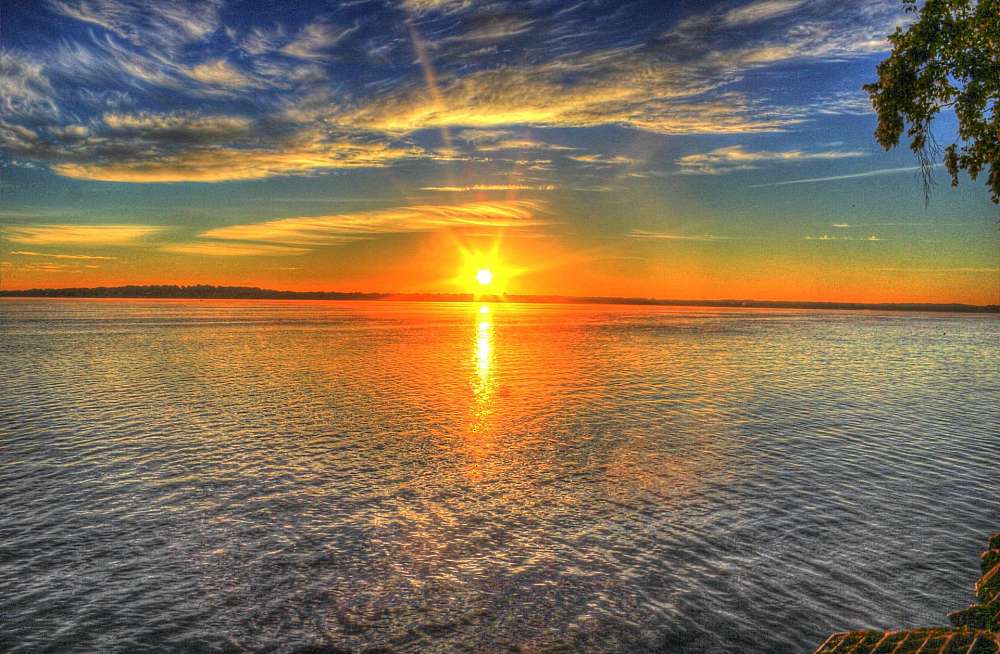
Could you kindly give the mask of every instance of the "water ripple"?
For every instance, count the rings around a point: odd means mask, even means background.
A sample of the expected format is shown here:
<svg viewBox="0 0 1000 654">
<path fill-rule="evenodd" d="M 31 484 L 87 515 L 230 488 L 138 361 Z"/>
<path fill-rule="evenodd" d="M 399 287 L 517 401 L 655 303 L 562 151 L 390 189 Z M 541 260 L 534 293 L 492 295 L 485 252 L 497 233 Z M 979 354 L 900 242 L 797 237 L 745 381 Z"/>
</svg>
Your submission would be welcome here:
<svg viewBox="0 0 1000 654">
<path fill-rule="evenodd" d="M 807 652 L 833 630 L 938 624 L 946 611 L 967 604 L 983 534 L 1000 524 L 994 472 L 1000 468 L 1000 322 L 996 317 L 796 311 L 494 305 L 487 314 L 470 305 L 314 302 L 5 300 L 0 303 L 0 651 L 277 651 L 540 651 Z"/>
</svg>

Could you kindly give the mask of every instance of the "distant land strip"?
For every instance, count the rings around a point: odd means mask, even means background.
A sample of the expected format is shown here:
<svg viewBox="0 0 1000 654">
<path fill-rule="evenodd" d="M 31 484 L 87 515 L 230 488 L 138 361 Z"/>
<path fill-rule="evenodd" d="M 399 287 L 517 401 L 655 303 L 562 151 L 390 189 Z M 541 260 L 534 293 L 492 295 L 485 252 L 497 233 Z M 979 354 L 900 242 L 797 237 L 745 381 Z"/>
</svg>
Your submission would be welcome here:
<svg viewBox="0 0 1000 654">
<path fill-rule="evenodd" d="M 1000 313 L 1000 305 L 936 304 L 924 303 L 870 303 L 746 300 L 725 299 L 713 300 L 690 300 L 593 296 L 525 295 L 487 295 L 428 293 L 379 293 L 312 291 L 282 291 L 254 287 L 195 285 L 188 286 L 168 285 L 128 285 L 115 287 L 31 289 L 25 290 L 0 290 L 0 297 L 69 298 L 174 299 L 314 300 L 480 302 L 548 303 L 563 304 L 606 304 L 740 308 L 779 308 L 804 309 L 917 311 L 983 313 Z"/>
</svg>

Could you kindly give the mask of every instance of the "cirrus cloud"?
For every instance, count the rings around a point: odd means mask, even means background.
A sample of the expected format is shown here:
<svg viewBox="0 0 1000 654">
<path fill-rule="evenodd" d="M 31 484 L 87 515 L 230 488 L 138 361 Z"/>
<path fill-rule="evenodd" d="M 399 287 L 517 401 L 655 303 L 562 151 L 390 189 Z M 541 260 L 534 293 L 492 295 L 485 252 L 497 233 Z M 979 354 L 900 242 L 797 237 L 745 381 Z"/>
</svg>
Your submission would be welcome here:
<svg viewBox="0 0 1000 654">
<path fill-rule="evenodd" d="M 92 246 L 111 245 L 116 246 L 132 244 L 166 229 L 158 226 L 126 224 L 104 225 L 78 225 L 55 224 L 51 225 L 25 226 L 6 226 L 2 237 L 11 242 L 34 245 L 85 245 Z"/>
</svg>

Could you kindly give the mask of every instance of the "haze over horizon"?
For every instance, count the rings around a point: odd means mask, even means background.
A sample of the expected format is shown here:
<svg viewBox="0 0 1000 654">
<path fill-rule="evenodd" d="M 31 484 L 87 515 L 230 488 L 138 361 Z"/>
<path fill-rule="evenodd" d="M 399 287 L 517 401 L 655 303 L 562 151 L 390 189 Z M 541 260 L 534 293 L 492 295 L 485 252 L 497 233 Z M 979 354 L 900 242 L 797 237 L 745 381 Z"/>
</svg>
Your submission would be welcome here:
<svg viewBox="0 0 1000 654">
<path fill-rule="evenodd" d="M 997 212 L 981 180 L 950 188 L 942 169 L 927 207 L 908 148 L 885 152 L 871 138 L 876 121 L 862 89 L 888 51 L 885 36 L 907 20 L 899 0 L 767 0 L 704 3 L 427 0 L 361 0 L 320 7 L 312 3 L 92 1 L 52 0 L 42 3 L 4 3 L 0 75 L 0 289 L 114 286 L 129 284 L 208 284 L 303 290 L 420 293 L 467 293 L 477 269 L 496 272 L 496 290 L 513 294 L 849 302 L 997 304 L 1000 300 L 1000 232 Z M 941 142 L 952 137 L 954 116 L 941 116 Z"/>
</svg>

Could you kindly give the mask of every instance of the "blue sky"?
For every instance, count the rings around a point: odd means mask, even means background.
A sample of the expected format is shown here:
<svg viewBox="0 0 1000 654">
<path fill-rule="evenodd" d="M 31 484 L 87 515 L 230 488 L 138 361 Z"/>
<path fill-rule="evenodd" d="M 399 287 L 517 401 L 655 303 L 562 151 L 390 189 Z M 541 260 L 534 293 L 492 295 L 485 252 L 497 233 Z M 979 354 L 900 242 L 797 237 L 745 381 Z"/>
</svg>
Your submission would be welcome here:
<svg viewBox="0 0 1000 654">
<path fill-rule="evenodd" d="M 980 180 L 949 188 L 943 173 L 927 208 L 907 149 L 884 153 L 873 141 L 874 118 L 862 89 L 887 51 L 886 35 L 907 20 L 899 0 L 759 0 L 748 2 L 664 2 L 415 0 L 308 3 L 52 0 L 45 2 L 3 2 L 0 111 L 3 287 L 154 283 L 241 283 L 274 287 L 414 291 L 459 290 L 452 270 L 465 252 L 498 251 L 511 271 L 510 290 L 515 292 L 803 299 L 1000 302 L 998 214 Z M 942 142 L 951 142 L 954 121 L 943 115 L 937 128 Z"/>
</svg>

